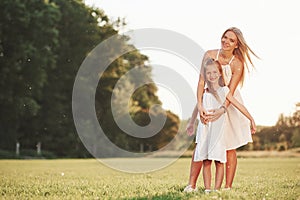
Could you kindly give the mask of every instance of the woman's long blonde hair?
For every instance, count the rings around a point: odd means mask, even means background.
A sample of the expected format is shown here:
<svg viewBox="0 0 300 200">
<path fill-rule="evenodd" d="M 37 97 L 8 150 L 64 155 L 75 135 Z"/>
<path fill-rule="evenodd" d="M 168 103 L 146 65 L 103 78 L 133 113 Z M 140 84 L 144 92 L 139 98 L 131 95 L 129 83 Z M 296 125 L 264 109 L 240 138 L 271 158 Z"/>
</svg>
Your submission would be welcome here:
<svg viewBox="0 0 300 200">
<path fill-rule="evenodd" d="M 249 62 L 254 69 L 254 65 L 250 56 L 250 53 L 254 55 L 255 57 L 259 58 L 254 52 L 247 44 L 241 31 L 241 30 L 235 27 L 230 27 L 232 28 L 229 28 L 223 33 L 222 38 L 223 38 L 225 34 L 229 31 L 231 31 L 236 35 L 237 39 L 237 45 L 238 47 L 233 51 L 233 55 L 237 57 L 241 60 L 242 63 L 244 63 L 249 73 L 249 70 L 250 72 L 248 64 Z M 245 74 L 245 70 L 244 68 L 243 73 L 240 82 L 241 85 L 243 85 Z"/>
</svg>

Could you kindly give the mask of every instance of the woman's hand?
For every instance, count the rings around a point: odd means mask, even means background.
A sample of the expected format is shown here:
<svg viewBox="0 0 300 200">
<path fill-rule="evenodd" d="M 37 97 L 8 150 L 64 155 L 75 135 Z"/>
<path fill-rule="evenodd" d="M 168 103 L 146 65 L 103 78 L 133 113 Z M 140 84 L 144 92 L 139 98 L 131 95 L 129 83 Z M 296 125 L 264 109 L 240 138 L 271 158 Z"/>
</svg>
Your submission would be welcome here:
<svg viewBox="0 0 300 200">
<path fill-rule="evenodd" d="M 251 124 L 250 129 L 251 127 L 251 133 L 254 134 L 255 134 L 256 130 L 256 125 L 254 120 L 251 120 Z"/>
<path fill-rule="evenodd" d="M 215 121 L 220 118 L 221 115 L 224 114 L 224 108 L 222 107 L 218 109 L 214 109 L 207 111 L 210 113 L 206 114 L 207 120 L 208 122 L 212 122 Z"/>
</svg>

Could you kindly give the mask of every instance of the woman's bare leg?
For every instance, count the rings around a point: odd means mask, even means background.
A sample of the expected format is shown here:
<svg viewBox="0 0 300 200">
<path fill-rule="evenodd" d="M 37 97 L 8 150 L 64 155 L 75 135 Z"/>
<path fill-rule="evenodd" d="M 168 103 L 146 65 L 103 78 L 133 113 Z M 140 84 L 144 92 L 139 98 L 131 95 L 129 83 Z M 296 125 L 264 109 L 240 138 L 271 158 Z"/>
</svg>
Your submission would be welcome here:
<svg viewBox="0 0 300 200">
<path fill-rule="evenodd" d="M 215 188 L 213 189 L 217 190 L 221 190 L 219 189 L 221 188 L 224 176 L 224 164 L 218 161 L 215 161 L 216 170 L 215 177 Z"/>
<path fill-rule="evenodd" d="M 233 180 L 235 175 L 237 164 L 237 160 L 236 151 L 234 148 L 233 150 L 229 150 L 227 151 L 227 155 L 226 172 L 226 181 L 225 188 L 231 188 L 232 186 Z"/>
<path fill-rule="evenodd" d="M 195 150 L 192 157 L 192 159 L 190 169 L 189 186 L 190 184 L 192 188 L 195 188 L 196 187 L 196 183 L 200 172 L 202 167 L 202 161 L 199 161 L 195 162 L 194 160 L 194 156 Z"/>
</svg>

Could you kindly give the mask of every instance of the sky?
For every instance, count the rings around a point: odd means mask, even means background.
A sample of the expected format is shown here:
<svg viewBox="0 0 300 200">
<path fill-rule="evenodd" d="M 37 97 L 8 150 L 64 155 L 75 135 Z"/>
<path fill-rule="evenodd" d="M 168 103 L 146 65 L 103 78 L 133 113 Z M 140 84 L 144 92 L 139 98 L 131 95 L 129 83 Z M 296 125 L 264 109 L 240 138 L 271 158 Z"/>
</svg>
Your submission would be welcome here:
<svg viewBox="0 0 300 200">
<path fill-rule="evenodd" d="M 299 8 L 297 0 L 253 0 L 249 1 L 229 0 L 225 1 L 219 0 L 189 0 L 185 1 L 181 0 L 91 0 L 84 0 L 87 5 L 94 6 L 102 9 L 109 18 L 114 21 L 119 17 L 124 18 L 127 24 L 124 31 L 135 30 L 145 28 L 159 28 L 166 29 L 180 33 L 193 40 L 205 50 L 220 48 L 220 39 L 223 32 L 228 28 L 233 26 L 237 27 L 242 31 L 246 41 L 250 47 L 261 59 L 252 58 L 256 69 L 247 76 L 243 87 L 241 91 L 245 105 L 252 115 L 258 125 L 272 126 L 276 123 L 280 114 L 287 116 L 291 115 L 296 109 L 295 104 L 300 101 L 300 66 L 298 60 L 300 53 L 299 49 L 300 45 L 300 28 L 298 20 L 300 16 Z M 178 72 L 183 73 L 183 65 L 179 59 L 166 53 L 155 51 L 140 51 L 144 54 L 149 55 L 150 63 L 154 65 L 153 70 L 153 77 L 154 81 L 159 71 L 155 66 L 160 64 L 167 65 L 172 65 Z M 163 104 L 164 109 L 168 109 L 177 114 L 184 120 L 190 116 L 183 116 L 182 111 L 175 94 L 162 87 L 159 87 L 158 95 Z M 197 87 L 198 76 L 191 75 L 189 81 Z M 187 107 L 183 107 L 192 113 L 194 105 L 192 104 Z M 177 66 L 173 65 L 177 62 Z"/>
</svg>

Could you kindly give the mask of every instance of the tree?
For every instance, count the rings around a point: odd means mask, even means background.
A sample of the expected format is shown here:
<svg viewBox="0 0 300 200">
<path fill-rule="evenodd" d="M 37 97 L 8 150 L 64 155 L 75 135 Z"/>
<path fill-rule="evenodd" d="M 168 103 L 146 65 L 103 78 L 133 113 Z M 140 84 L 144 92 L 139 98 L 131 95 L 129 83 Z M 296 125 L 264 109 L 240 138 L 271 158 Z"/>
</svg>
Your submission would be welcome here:
<svg viewBox="0 0 300 200">
<path fill-rule="evenodd" d="M 300 128 L 300 102 L 298 103 L 296 103 L 296 107 L 295 111 L 292 116 L 292 122 L 293 126 L 298 127 Z"/>
<path fill-rule="evenodd" d="M 40 133 L 40 137 L 46 149 L 53 151 L 60 156 L 75 156 L 83 157 L 90 156 L 83 146 L 81 141 L 76 133 L 72 113 L 72 93 L 74 81 L 78 70 L 85 57 L 93 48 L 106 38 L 117 33 L 112 24 L 102 10 L 86 6 L 83 2 L 78 0 L 72 1 L 67 1 L 51 0 L 57 6 L 61 14 L 61 18 L 56 26 L 59 32 L 59 47 L 55 52 L 57 56 L 56 63 L 56 67 L 48 70 L 49 81 L 45 87 L 41 111 L 39 117 L 41 119 L 47 119 L 41 121 Z"/>
<path fill-rule="evenodd" d="M 296 129 L 294 129 L 293 134 L 291 139 L 292 145 L 292 147 L 300 147 L 300 129 L 298 128 Z"/>
<path fill-rule="evenodd" d="M 91 156 L 84 147 L 75 129 L 72 113 L 72 93 L 74 81 L 80 65 L 94 47 L 111 36 L 116 35 L 126 39 L 119 43 L 121 47 L 133 50 L 117 59 L 109 66 L 100 78 L 95 101 L 98 119 L 110 138 L 118 145 L 123 145 L 130 149 L 135 149 L 135 145 L 139 144 L 139 140 L 121 132 L 113 118 L 111 107 L 113 89 L 122 76 L 136 67 L 140 69 L 135 76 L 133 75 L 124 83 L 125 91 L 145 81 L 150 83 L 141 86 L 134 92 L 127 103 L 130 116 L 137 122 L 147 119 L 151 106 L 161 103 L 156 94 L 157 88 L 152 81 L 151 66 L 145 66 L 149 58 L 142 54 L 128 43 L 129 37 L 118 34 L 118 29 L 124 25 L 124 21 L 111 22 L 101 9 L 92 8 L 85 5 L 82 0 L 62 1 L 58 0 L 40 1 L 31 0 L 25 1 L 18 0 L 14 1 L 4 0 L 0 2 L 0 87 L 0 122 L 0 135 L 2 139 L 0 143 L 0 149 L 13 149 L 16 140 L 21 140 L 21 148 L 34 148 L 39 141 L 42 145 L 42 150 L 48 150 L 59 156 L 78 157 L 86 157 Z M 157 147 L 163 145 L 176 129 L 179 121 L 173 113 L 167 113 L 167 122 L 163 130 L 166 134 L 162 134 Z M 109 56 L 114 54 L 116 50 L 112 48 L 104 53 Z M 153 114 L 159 117 L 162 113 L 158 109 Z M 120 110 L 118 117 L 123 117 L 124 111 Z M 121 100 L 119 105 L 124 105 L 125 100 Z M 92 126 L 88 132 L 94 132 Z"/>
<path fill-rule="evenodd" d="M 300 103 L 297 103 L 296 106 L 295 112 L 290 116 L 284 116 L 282 113 L 279 117 L 277 122 L 275 126 L 267 127 L 261 127 L 261 130 L 257 131 L 255 137 L 259 137 L 256 140 L 256 145 L 254 146 L 260 146 L 260 149 L 265 150 L 273 150 L 271 149 L 285 150 L 289 148 L 298 147 L 300 143 L 300 138 L 299 134 L 300 130 Z M 257 147 L 253 149 L 258 149 Z"/>
<path fill-rule="evenodd" d="M 1 120 L 0 133 L 1 138 L 0 147 L 10 149 L 14 148 L 14 143 L 26 134 L 34 134 L 38 131 L 36 123 L 32 123 L 40 110 L 41 106 L 40 102 L 43 95 L 43 90 L 47 80 L 47 69 L 55 67 L 56 61 L 56 57 L 54 52 L 58 46 L 58 33 L 57 29 L 53 28 L 60 18 L 60 14 L 55 5 L 41 1 L 30 0 L 26 1 L 16 0 L 17 1 L 3 0 L 0 3 L 0 84 L 0 122 Z"/>
</svg>

